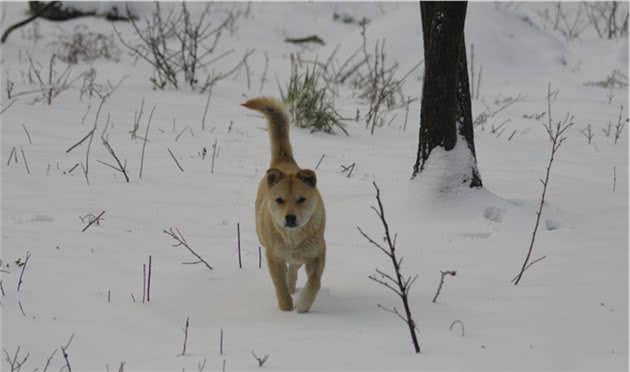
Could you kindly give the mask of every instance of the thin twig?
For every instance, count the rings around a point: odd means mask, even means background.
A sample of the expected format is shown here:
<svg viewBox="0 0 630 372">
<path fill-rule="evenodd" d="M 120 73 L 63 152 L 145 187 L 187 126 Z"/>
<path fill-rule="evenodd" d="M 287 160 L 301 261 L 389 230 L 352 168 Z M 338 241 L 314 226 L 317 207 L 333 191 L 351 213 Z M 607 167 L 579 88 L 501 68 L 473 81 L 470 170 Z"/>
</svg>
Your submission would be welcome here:
<svg viewBox="0 0 630 372">
<path fill-rule="evenodd" d="M 543 256 L 539 258 L 528 263 L 524 270 L 525 271 L 534 264 L 546 258 L 546 256 Z M 511 282 L 513 283 L 517 280 L 518 276 L 518 275 L 513 278 L 512 278 Z"/>
<path fill-rule="evenodd" d="M 28 175 L 30 175 L 30 171 L 28 165 L 25 155 L 25 154 L 22 148 L 20 148 L 22 156 L 25 166 L 26 170 Z"/>
<path fill-rule="evenodd" d="M 447 271 L 441 271 L 441 273 L 440 282 L 436 292 L 432 301 L 432 303 L 436 303 L 438 297 L 441 291 L 444 281 L 445 276 L 448 275 L 455 276 L 457 271 L 453 270 L 449 270 Z"/>
<path fill-rule="evenodd" d="M 454 320 L 451 324 L 449 328 L 452 331 L 455 324 L 459 324 L 461 327 L 461 335 L 462 337 L 465 336 L 465 331 L 463 322 L 460 320 Z"/>
<path fill-rule="evenodd" d="M 10 165 L 10 162 L 13 156 L 15 155 L 16 161 L 17 163 L 17 155 L 15 154 L 16 150 L 15 146 L 14 146 L 11 151 L 9 157 L 8 156 L 7 166 Z"/>
<path fill-rule="evenodd" d="M 213 145 L 213 152 L 211 162 L 211 174 L 213 174 L 214 170 L 215 159 L 216 155 L 217 147 L 217 141 L 216 139 Z"/>
<path fill-rule="evenodd" d="M 149 117 L 145 134 L 143 141 L 142 153 L 141 158 L 141 164 L 139 174 L 139 178 L 142 178 L 143 168 L 145 150 L 146 144 L 148 140 L 148 134 L 153 114 L 156 107 L 156 105 L 154 105 L 152 109 Z"/>
<path fill-rule="evenodd" d="M 49 366 L 51 361 L 55 355 L 58 350 L 57 347 L 49 357 L 47 360 L 47 361 L 42 372 L 46 372 Z"/>
<path fill-rule="evenodd" d="M 144 305 L 146 298 L 146 264 L 143 264 L 143 287 L 142 302 Z"/>
<path fill-rule="evenodd" d="M 223 333 L 223 329 L 220 329 L 220 342 L 219 347 L 220 351 L 220 355 L 223 355 L 223 338 L 224 340 Z"/>
<path fill-rule="evenodd" d="M 86 180 L 89 185 L 89 179 L 88 175 L 89 169 L 89 156 L 91 145 L 97 126 L 98 120 L 102 107 L 106 100 L 107 96 L 106 96 L 101 99 L 96 115 L 93 128 L 89 136 L 89 140 L 86 152 L 86 163 L 84 168 L 84 172 L 86 179 Z"/>
<path fill-rule="evenodd" d="M 315 168 L 317 170 L 323 160 L 325 156 L 325 154 L 323 153 L 318 162 Z"/>
<path fill-rule="evenodd" d="M 181 233 L 178 228 L 171 228 L 168 230 L 162 230 L 165 234 L 173 238 L 176 242 L 173 247 L 183 246 L 189 250 L 199 261 L 194 263 L 203 263 L 208 269 L 212 270 L 213 268 L 198 254 L 190 247 Z"/>
<path fill-rule="evenodd" d="M 87 230 L 91 225 L 98 221 L 102 217 L 105 212 L 105 210 L 103 210 L 100 214 L 89 222 L 88 225 L 83 228 L 81 232 L 83 232 Z"/>
<path fill-rule="evenodd" d="M 68 354 L 66 351 L 72 341 L 73 337 L 74 337 L 74 333 L 73 333 L 65 347 L 63 346 L 61 346 L 62 354 L 66 362 L 66 367 L 68 371 L 69 372 L 73 371 L 72 370 L 69 359 L 68 358 Z"/>
<path fill-rule="evenodd" d="M 150 302 L 150 292 L 151 286 L 150 288 L 151 282 L 152 264 L 152 257 L 153 256 L 149 255 L 148 278 L 147 283 L 147 302 Z"/>
<path fill-rule="evenodd" d="M 24 317 L 26 317 L 26 315 L 22 305 L 21 301 L 18 301 L 18 304 L 22 314 L 23 314 Z"/>
<path fill-rule="evenodd" d="M 184 332 L 185 334 L 182 353 L 181 353 L 176 356 L 184 356 L 186 355 L 187 341 L 188 337 L 189 321 L 189 317 L 187 317 Z"/>
<path fill-rule="evenodd" d="M 11 107 L 17 100 L 18 99 L 14 99 L 8 103 L 5 107 L 0 110 L 0 115 L 1 115 Z"/>
<path fill-rule="evenodd" d="M 262 358 L 257 356 L 254 352 L 253 349 L 251 352 L 254 358 L 257 360 L 259 368 L 260 366 L 261 368 L 268 359 L 269 357 L 269 355 L 265 354 Z"/>
<path fill-rule="evenodd" d="M 76 143 L 66 150 L 66 153 L 68 153 L 72 151 L 72 150 L 80 145 L 94 133 L 94 129 L 93 129 L 89 132 L 81 139 Z"/>
<path fill-rule="evenodd" d="M 547 167 L 544 182 L 542 179 L 543 188 L 537 213 L 536 214 L 536 219 L 527 254 L 515 281 L 514 280 L 514 285 L 518 285 L 528 264 L 533 248 L 537 231 L 542 214 L 543 207 L 545 203 L 545 199 L 547 188 L 549 184 L 551 169 L 556 153 L 566 139 L 563 135 L 573 124 L 573 117 L 570 117 L 568 112 L 564 120 L 558 121 L 553 126 L 551 111 L 551 84 L 548 84 L 548 92 L 547 96 L 548 104 L 548 123 L 544 126 L 548 134 L 551 144 L 551 153 Z"/>
<path fill-rule="evenodd" d="M 128 184 L 130 180 L 127 173 L 126 166 L 122 164 L 112 147 L 107 140 L 103 137 L 101 137 L 103 144 L 106 148 L 112 157 L 114 158 L 118 165 L 118 168 L 115 167 L 103 162 L 99 161 L 101 163 L 109 166 L 123 173 L 123 174 Z"/>
<path fill-rule="evenodd" d="M 32 143 L 31 137 L 25 125 L 23 123 L 22 125 L 24 130 L 28 138 L 29 144 L 33 144 Z"/>
<path fill-rule="evenodd" d="M 205 131 L 205 121 L 212 93 L 212 86 L 210 86 L 210 87 L 208 90 L 208 95 L 204 112 L 202 119 L 201 127 L 202 131 Z"/>
<path fill-rule="evenodd" d="M 404 320 L 409 329 L 414 349 L 416 353 L 420 353 L 420 347 L 416 333 L 417 329 L 416 323 L 412 318 L 408 297 L 410 289 L 417 277 L 418 276 L 404 278 L 401 272 L 402 257 L 399 261 L 396 255 L 396 235 L 392 238 L 387 221 L 385 216 L 384 209 L 380 196 L 380 190 L 374 181 L 373 185 L 376 191 L 376 197 L 378 208 L 372 207 L 380 219 L 384 230 L 384 235 L 383 240 L 389 249 L 386 249 L 366 234 L 358 227 L 357 228 L 366 239 L 389 257 L 394 268 L 395 278 L 377 269 L 376 271 L 383 279 L 377 277 L 374 274 L 369 276 L 370 279 L 382 285 L 391 290 L 399 296 L 403 304 L 405 316 L 399 315 L 400 318 Z M 395 310 L 391 311 L 395 313 L 399 313 Z"/>
<path fill-rule="evenodd" d="M 22 266 L 22 268 L 18 282 L 17 288 L 17 292 L 19 292 L 23 281 L 23 275 L 25 271 L 26 267 L 31 255 L 30 251 L 27 251 L 26 257 L 24 262 Z"/>
<path fill-rule="evenodd" d="M 240 223 L 237 223 L 237 244 L 238 256 L 239 268 L 242 269 L 241 253 L 240 234 Z"/>
<path fill-rule="evenodd" d="M 171 156 L 175 162 L 177 166 L 180 170 L 181 172 L 185 172 L 184 171 L 180 164 L 170 149 L 171 148 L 167 148 L 168 151 Z"/>
</svg>

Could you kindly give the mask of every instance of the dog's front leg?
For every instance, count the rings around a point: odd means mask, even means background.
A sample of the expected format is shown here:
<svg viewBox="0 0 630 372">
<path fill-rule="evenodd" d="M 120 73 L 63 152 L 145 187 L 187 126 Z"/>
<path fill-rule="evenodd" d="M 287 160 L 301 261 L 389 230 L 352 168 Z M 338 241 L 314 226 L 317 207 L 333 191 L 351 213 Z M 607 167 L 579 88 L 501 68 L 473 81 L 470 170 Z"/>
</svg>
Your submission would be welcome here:
<svg viewBox="0 0 630 372">
<path fill-rule="evenodd" d="M 291 311 L 293 308 L 293 303 L 287 284 L 287 276 L 286 278 L 287 267 L 284 260 L 278 259 L 268 254 L 267 259 L 269 270 L 275 288 L 279 309 L 285 311 Z"/>
<path fill-rule="evenodd" d="M 306 262 L 305 269 L 308 277 L 307 282 L 304 288 L 300 293 L 296 306 L 296 311 L 299 313 L 304 313 L 309 311 L 317 295 L 321 285 L 321 275 L 322 277 L 325 261 L 324 253 L 319 256 Z"/>
<path fill-rule="evenodd" d="M 287 279 L 288 287 L 290 294 L 294 294 L 296 289 L 297 278 L 297 274 L 299 269 L 301 266 L 301 264 L 290 264 L 288 270 L 288 275 Z"/>
</svg>

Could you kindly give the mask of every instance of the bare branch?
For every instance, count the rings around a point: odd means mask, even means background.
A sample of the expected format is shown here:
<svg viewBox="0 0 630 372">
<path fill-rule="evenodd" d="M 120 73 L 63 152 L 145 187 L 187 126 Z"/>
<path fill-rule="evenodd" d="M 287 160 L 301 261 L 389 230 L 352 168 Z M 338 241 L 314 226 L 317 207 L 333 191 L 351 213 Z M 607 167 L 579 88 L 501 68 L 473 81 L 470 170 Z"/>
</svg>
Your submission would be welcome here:
<svg viewBox="0 0 630 372">
<path fill-rule="evenodd" d="M 199 261 L 194 263 L 203 263 L 208 269 L 212 270 L 213 268 L 198 254 L 189 246 L 181 232 L 176 228 L 171 228 L 168 230 L 163 230 L 164 233 L 174 239 L 177 243 L 172 246 L 174 247 L 183 246 L 189 250 Z"/>
</svg>

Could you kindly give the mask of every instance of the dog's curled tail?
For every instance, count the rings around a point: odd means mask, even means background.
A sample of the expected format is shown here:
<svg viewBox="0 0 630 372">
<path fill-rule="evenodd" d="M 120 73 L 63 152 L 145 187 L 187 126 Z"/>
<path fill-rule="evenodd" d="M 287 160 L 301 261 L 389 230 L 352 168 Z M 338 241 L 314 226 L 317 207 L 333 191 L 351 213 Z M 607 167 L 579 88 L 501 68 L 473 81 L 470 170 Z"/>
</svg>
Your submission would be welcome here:
<svg viewBox="0 0 630 372">
<path fill-rule="evenodd" d="M 245 107 L 260 112 L 266 117 L 268 124 L 268 128 L 271 145 L 271 164 L 289 161 L 294 162 L 291 144 L 289 138 L 289 122 L 287 114 L 283 104 L 279 101 L 273 98 L 267 97 L 257 97 L 240 104 Z"/>
</svg>

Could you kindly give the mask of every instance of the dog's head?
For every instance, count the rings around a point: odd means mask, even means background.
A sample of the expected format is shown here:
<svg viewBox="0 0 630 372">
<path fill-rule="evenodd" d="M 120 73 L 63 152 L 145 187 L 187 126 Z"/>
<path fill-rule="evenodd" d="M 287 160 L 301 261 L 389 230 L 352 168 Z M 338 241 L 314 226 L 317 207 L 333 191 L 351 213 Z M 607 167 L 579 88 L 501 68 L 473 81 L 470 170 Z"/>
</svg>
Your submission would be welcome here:
<svg viewBox="0 0 630 372">
<path fill-rule="evenodd" d="M 314 171 L 306 169 L 301 170 L 294 174 L 285 174 L 280 169 L 272 168 L 267 171 L 266 178 L 269 192 L 268 209 L 275 224 L 282 228 L 289 229 L 300 228 L 306 225 L 310 220 L 317 206 L 318 202 L 316 186 L 316 176 Z"/>
</svg>

